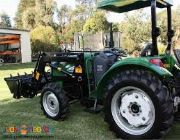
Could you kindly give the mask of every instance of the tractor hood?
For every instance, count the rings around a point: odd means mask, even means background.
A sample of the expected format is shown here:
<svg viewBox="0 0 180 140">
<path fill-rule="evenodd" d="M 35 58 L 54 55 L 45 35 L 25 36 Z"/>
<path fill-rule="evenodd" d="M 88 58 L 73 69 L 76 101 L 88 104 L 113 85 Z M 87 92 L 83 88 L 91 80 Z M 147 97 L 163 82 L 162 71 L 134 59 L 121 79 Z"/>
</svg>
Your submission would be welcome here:
<svg viewBox="0 0 180 140">
<path fill-rule="evenodd" d="M 150 6 L 151 4 L 151 0 L 99 0 L 97 5 L 98 5 L 97 7 L 101 9 L 103 9 L 116 12 L 120 13 L 129 11 L 138 9 Z M 168 6 L 172 6 L 173 5 L 173 1 L 171 0 L 157 0 L 157 7 L 162 8 L 164 8 Z"/>
</svg>

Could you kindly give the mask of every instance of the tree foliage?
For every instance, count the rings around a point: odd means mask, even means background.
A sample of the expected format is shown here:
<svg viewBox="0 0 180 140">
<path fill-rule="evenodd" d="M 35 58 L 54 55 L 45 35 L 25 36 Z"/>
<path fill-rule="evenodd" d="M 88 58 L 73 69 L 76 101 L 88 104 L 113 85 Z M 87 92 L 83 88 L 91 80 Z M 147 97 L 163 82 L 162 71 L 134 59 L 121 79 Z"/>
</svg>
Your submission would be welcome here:
<svg viewBox="0 0 180 140">
<path fill-rule="evenodd" d="M 18 7 L 18 9 L 16 13 L 15 20 L 15 26 L 18 28 L 23 28 L 23 17 L 22 19 L 23 15 L 23 14 L 26 10 L 35 6 L 35 0 L 20 0 Z"/>
<path fill-rule="evenodd" d="M 56 4 L 54 0 L 20 0 L 20 2 L 18 6 L 18 8 L 15 19 L 17 29 L 18 28 L 32 29 L 35 28 L 37 26 L 41 25 L 46 26 L 53 26 L 53 16 L 56 8 Z"/>
<path fill-rule="evenodd" d="M 73 37 L 74 39 L 74 34 L 80 32 L 82 32 L 82 28 L 84 24 L 84 21 L 78 20 L 72 20 L 70 24 L 66 26 L 66 31 L 63 35 L 63 38 L 61 38 L 65 40 L 61 40 L 64 42 L 67 43 L 72 43 Z"/>
<path fill-rule="evenodd" d="M 96 3 L 96 0 L 76 0 L 76 2 L 80 4 L 84 4 L 90 6 Z"/>
<path fill-rule="evenodd" d="M 159 40 L 159 41 L 165 45 L 167 45 L 167 11 L 165 10 L 161 12 L 158 15 L 158 26 L 159 26 L 161 30 L 161 34 Z M 179 35 L 180 27 L 180 11 L 179 13 L 180 9 L 180 5 L 177 9 L 172 12 L 172 28 L 174 29 L 175 33 L 175 35 L 174 40 L 177 41 L 180 37 L 179 38 L 180 34 Z"/>
<path fill-rule="evenodd" d="M 106 19 L 105 14 L 101 11 L 95 11 L 90 18 L 89 17 L 83 27 L 83 31 L 85 32 L 89 32 L 94 33 L 101 31 L 107 31 L 109 26 L 108 21 Z"/>
<path fill-rule="evenodd" d="M 33 8 L 28 8 L 27 10 L 23 12 L 22 19 L 23 28 L 27 29 L 31 29 L 30 30 L 35 28 L 36 24 L 35 18 L 36 14 L 34 13 L 35 9 L 32 7 Z"/>
<path fill-rule="evenodd" d="M 126 21 L 121 22 L 120 26 L 119 24 L 119 29 L 122 33 L 123 34 L 123 38 L 122 43 L 124 48 L 128 50 L 128 52 L 131 52 L 135 50 L 140 50 L 141 48 L 141 44 L 150 40 L 151 36 L 150 26 L 151 26 L 150 22 L 149 22 L 150 20 L 146 14 L 141 10 L 139 10 L 135 12 L 137 13 L 135 14 L 127 14 L 125 20 Z"/>
<path fill-rule="evenodd" d="M 68 43 L 72 43 L 74 33 L 79 32 L 87 32 L 94 33 L 102 31 L 107 31 L 109 28 L 109 24 L 106 19 L 105 12 L 97 11 L 95 6 L 96 0 L 75 0 L 76 4 L 75 8 L 65 5 L 58 8 L 57 9 L 55 0 L 21 0 L 18 6 L 18 10 L 16 14 L 15 22 L 17 28 L 23 28 L 32 30 L 31 35 L 32 39 L 33 51 L 40 50 L 49 50 L 54 49 L 54 47 L 58 45 L 58 42 Z M 151 37 L 151 27 L 150 16 L 146 14 L 143 10 L 139 10 L 132 13 L 126 15 L 124 20 L 119 24 L 113 24 L 113 31 L 118 31 L 122 32 L 122 47 L 126 49 L 130 52 L 141 49 L 141 44 L 150 41 Z M 161 29 L 161 34 L 158 40 L 162 44 L 161 47 L 167 43 L 167 18 L 166 11 L 163 11 L 158 14 L 158 24 Z M 173 11 L 173 27 L 175 31 L 175 40 L 179 40 L 180 36 L 180 5 L 177 10 Z M 10 20 L 7 15 L 3 19 L 1 15 L 1 21 L 0 25 L 6 26 L 10 27 Z M 57 24 L 53 18 L 55 12 L 57 12 L 58 20 Z M 55 37 L 49 37 L 49 35 L 53 35 Z"/>
<path fill-rule="evenodd" d="M 76 7 L 74 9 L 69 6 L 65 5 L 61 6 L 58 10 L 58 14 L 59 28 L 59 32 L 58 34 L 61 41 L 61 42 L 66 43 L 72 43 L 72 41 L 74 37 L 74 33 L 78 32 L 82 32 L 84 24 L 87 19 L 91 14 L 91 12 L 89 12 L 93 9 L 91 9 L 82 1 L 83 2 L 78 1 Z"/>
<path fill-rule="evenodd" d="M 95 7 L 96 3 L 96 0 L 74 0 L 76 1 L 78 6 L 80 6 L 81 4 L 81 6 L 86 8 L 87 14 L 90 14 L 95 10 L 96 6 Z"/>
<path fill-rule="evenodd" d="M 62 5 L 59 9 L 57 9 L 58 20 L 59 24 L 58 22 L 59 26 L 59 30 L 62 34 L 63 33 L 65 28 L 68 23 L 69 25 L 69 23 L 71 19 L 71 11 L 72 11 L 71 7 L 70 7 L 66 5 Z"/>
<path fill-rule="evenodd" d="M 33 53 L 35 52 L 37 53 L 39 51 L 52 51 L 56 49 L 58 45 L 58 41 L 57 36 L 55 31 L 52 27 L 48 26 L 44 26 L 40 25 L 41 26 L 37 26 L 34 30 L 31 31 L 31 44 Z"/>
<path fill-rule="evenodd" d="M 36 24 L 39 25 L 49 26 L 53 25 L 53 16 L 56 8 L 56 4 L 54 0 L 36 0 L 35 11 L 36 9 Z"/>
<path fill-rule="evenodd" d="M 122 33 L 122 39 L 123 37 L 122 43 L 123 45 L 122 46 L 130 52 L 137 49 L 137 50 L 141 50 L 141 44 L 144 42 L 146 42 L 150 41 L 151 37 L 151 27 L 150 16 L 145 14 L 142 10 L 138 10 L 140 11 L 136 11 L 136 14 L 127 14 L 125 20 L 119 25 L 119 29 Z M 158 27 L 160 27 L 161 31 L 161 33 L 159 37 L 158 38 L 158 44 L 160 52 L 163 53 L 166 45 L 167 45 L 167 11 L 165 10 L 163 11 L 158 13 L 157 16 Z M 175 32 L 175 36 L 174 39 L 176 44 L 180 38 L 180 11 L 180 6 L 175 10 L 173 10 L 172 15 L 172 25 Z"/>
<path fill-rule="evenodd" d="M 6 28 L 12 27 L 10 17 L 5 13 L 0 13 L 0 27 L 6 27 L 4 28 L 8 27 Z"/>
</svg>

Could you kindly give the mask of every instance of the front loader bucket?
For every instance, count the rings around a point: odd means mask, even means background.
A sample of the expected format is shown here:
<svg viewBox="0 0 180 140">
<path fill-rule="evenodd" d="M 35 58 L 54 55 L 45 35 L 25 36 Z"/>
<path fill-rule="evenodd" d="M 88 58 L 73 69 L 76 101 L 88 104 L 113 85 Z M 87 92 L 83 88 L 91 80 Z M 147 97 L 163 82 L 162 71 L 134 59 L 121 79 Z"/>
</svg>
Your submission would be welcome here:
<svg viewBox="0 0 180 140">
<path fill-rule="evenodd" d="M 27 94 L 31 94 L 32 90 L 32 74 L 19 75 L 18 73 L 18 76 L 11 76 L 7 78 L 4 78 L 4 79 L 6 82 L 10 90 L 13 95 L 13 98 L 19 99 L 21 96 L 26 97 L 31 96 Z"/>
<path fill-rule="evenodd" d="M 45 67 L 47 62 L 48 63 L 50 62 L 50 58 L 44 53 L 40 53 L 33 73 L 32 71 L 32 74 L 27 74 L 23 75 L 17 74 L 17 76 L 14 76 L 10 75 L 10 77 L 4 79 L 6 82 L 10 90 L 13 95 L 14 98 L 19 99 L 20 97 L 31 98 L 32 98 L 40 92 L 45 84 L 50 81 L 51 77 L 49 72 L 45 72 Z"/>
</svg>

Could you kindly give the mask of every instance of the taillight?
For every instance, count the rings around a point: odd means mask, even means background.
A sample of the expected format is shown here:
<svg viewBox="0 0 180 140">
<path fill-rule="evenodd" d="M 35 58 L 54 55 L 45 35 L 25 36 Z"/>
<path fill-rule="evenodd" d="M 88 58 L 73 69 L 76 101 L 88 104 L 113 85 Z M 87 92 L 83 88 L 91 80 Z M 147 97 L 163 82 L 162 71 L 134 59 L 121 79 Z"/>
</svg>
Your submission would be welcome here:
<svg viewBox="0 0 180 140">
<path fill-rule="evenodd" d="M 164 68 L 164 65 L 161 60 L 157 58 L 154 58 L 149 60 L 150 63 Z"/>
</svg>

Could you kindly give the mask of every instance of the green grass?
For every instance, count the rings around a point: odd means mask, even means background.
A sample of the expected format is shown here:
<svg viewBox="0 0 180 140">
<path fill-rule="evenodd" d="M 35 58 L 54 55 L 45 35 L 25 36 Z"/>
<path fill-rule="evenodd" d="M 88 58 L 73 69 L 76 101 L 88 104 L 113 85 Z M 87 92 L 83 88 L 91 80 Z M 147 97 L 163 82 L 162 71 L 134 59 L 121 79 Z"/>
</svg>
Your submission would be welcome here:
<svg viewBox="0 0 180 140">
<path fill-rule="evenodd" d="M 23 99 L 17 100 L 13 99 L 7 86 L 3 79 L 11 74 L 16 75 L 17 72 L 21 74 L 25 72 L 31 72 L 34 67 L 34 63 L 29 63 L 31 64 L 11 65 L 0 66 L 0 132 L 0 139 L 4 138 L 1 136 L 3 128 L 10 126 L 16 126 L 27 125 L 40 126 L 47 125 L 54 128 L 55 132 L 54 137 L 50 138 L 40 138 L 43 139 L 78 139 L 76 140 L 82 139 L 86 140 L 87 139 L 95 139 L 99 140 L 110 139 L 114 139 L 116 138 L 113 132 L 109 131 L 108 126 L 103 119 L 103 113 L 95 114 L 91 114 L 84 111 L 84 107 L 80 106 L 80 104 L 76 103 L 70 106 L 70 112 L 68 118 L 64 121 L 53 121 L 45 117 L 42 112 L 40 108 L 39 100 L 39 96 L 32 99 Z M 180 127 L 179 123 L 174 123 L 173 127 L 171 131 L 167 137 L 169 139 L 180 139 Z M 25 138 L 20 138 L 23 139 Z"/>
</svg>

